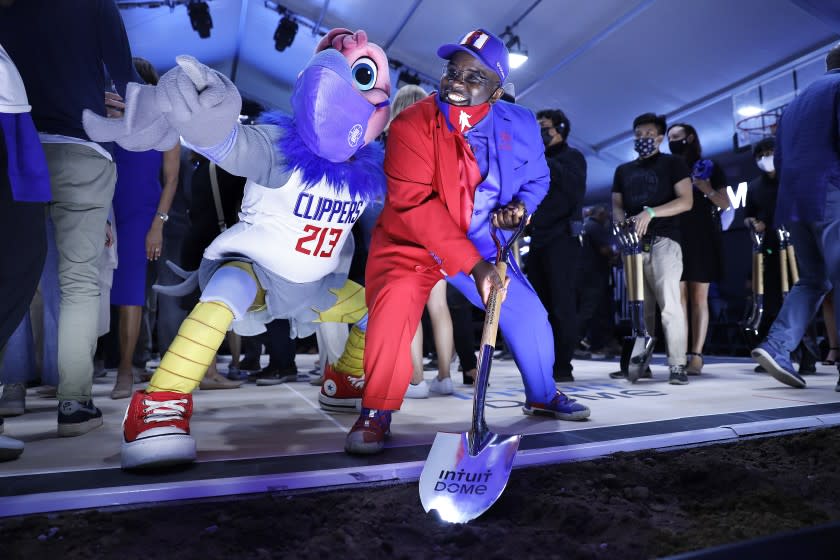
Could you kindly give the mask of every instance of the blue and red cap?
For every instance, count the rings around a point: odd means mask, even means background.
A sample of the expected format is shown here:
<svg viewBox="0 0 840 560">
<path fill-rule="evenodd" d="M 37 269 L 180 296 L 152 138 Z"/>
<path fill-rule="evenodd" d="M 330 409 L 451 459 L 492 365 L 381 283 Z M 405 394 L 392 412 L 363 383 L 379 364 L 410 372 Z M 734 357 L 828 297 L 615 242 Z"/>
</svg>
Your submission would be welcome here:
<svg viewBox="0 0 840 560">
<path fill-rule="evenodd" d="M 497 36 L 483 29 L 478 29 L 467 33 L 458 44 L 446 44 L 440 47 L 437 52 L 438 56 L 447 60 L 451 58 L 456 51 L 464 51 L 476 57 L 486 66 L 495 72 L 500 79 L 500 83 L 504 83 L 509 73 L 509 54 L 505 43 Z"/>
</svg>

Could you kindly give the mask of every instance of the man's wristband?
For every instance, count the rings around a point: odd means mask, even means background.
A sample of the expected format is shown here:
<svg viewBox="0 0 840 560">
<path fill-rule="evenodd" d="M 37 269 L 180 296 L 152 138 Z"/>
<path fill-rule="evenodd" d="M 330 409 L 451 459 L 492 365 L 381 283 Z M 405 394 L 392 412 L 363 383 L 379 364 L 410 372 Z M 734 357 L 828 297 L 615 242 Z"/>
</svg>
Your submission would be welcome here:
<svg viewBox="0 0 840 560">
<path fill-rule="evenodd" d="M 655 218 L 656 216 L 654 209 L 650 207 L 646 206 L 643 208 L 647 211 L 651 218 Z"/>
</svg>

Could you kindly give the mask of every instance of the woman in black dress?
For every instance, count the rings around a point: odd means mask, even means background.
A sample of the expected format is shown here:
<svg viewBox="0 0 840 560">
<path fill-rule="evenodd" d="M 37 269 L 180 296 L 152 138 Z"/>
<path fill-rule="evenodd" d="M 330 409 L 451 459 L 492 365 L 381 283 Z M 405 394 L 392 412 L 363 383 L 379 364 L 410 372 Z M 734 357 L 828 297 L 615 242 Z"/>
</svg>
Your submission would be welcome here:
<svg viewBox="0 0 840 560">
<path fill-rule="evenodd" d="M 689 349 L 687 355 L 686 374 L 699 375 L 703 366 L 702 354 L 709 324 L 708 293 L 710 283 L 719 281 L 721 273 L 721 232 L 719 212 L 728 208 L 730 203 L 726 190 L 726 178 L 719 164 L 702 157 L 702 148 L 695 128 L 689 124 L 679 123 L 670 126 L 668 130 L 669 147 L 672 154 L 682 157 L 692 170 L 693 196 L 692 210 L 680 215 L 680 233 L 683 258 L 683 272 L 681 280 L 682 301 L 688 322 L 689 338 Z"/>
</svg>

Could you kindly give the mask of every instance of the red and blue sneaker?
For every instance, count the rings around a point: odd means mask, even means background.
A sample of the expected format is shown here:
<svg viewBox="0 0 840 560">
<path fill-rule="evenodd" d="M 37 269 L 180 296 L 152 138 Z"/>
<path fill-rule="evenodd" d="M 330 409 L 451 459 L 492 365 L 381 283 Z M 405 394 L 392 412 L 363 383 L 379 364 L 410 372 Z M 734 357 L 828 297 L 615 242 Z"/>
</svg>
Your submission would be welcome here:
<svg viewBox="0 0 840 560">
<path fill-rule="evenodd" d="M 390 427 L 392 411 L 363 408 L 359 417 L 348 434 L 345 443 L 345 451 L 352 454 L 367 455 L 377 454 L 383 450 L 385 440 L 390 434 Z"/>
<path fill-rule="evenodd" d="M 525 414 L 534 415 L 550 416 L 557 419 L 576 421 L 587 419 L 590 415 L 590 409 L 584 405 L 579 403 L 575 400 L 571 399 L 561 392 L 557 391 L 551 401 L 547 403 L 538 403 L 526 402 L 522 409 Z"/>
</svg>

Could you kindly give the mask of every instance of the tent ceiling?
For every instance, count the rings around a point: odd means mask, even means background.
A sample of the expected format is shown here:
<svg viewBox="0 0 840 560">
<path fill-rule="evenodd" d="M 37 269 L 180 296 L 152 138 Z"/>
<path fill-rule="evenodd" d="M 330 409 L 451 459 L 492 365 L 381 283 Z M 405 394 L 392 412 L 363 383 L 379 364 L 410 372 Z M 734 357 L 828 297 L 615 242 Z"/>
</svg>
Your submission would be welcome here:
<svg viewBox="0 0 840 560">
<path fill-rule="evenodd" d="M 615 165 L 632 157 L 629 129 L 634 115 L 649 111 L 679 116 L 697 127 L 706 152 L 711 155 L 731 150 L 734 128 L 730 93 L 736 93 L 745 80 L 771 72 L 794 59 L 826 48 L 840 32 L 840 14 L 816 0 L 590 0 L 553 0 L 518 2 L 503 0 L 279 0 L 280 4 L 311 22 L 321 21 L 322 27 L 364 28 L 372 40 L 388 47 L 389 56 L 425 76 L 438 77 L 442 63 L 435 54 L 438 45 L 455 40 L 470 29 L 483 26 L 498 34 L 532 8 L 514 30 L 531 56 L 524 66 L 511 72 L 519 103 L 532 109 L 562 108 L 573 122 L 570 143 L 584 150 L 589 166 L 589 199 L 606 197 Z M 319 37 L 302 23 L 292 46 L 281 53 L 274 49 L 273 35 L 280 17 L 265 0 L 211 0 L 209 4 L 214 25 L 210 39 L 200 39 L 192 29 L 184 6 L 122 10 L 134 54 L 148 58 L 162 71 L 172 66 L 176 54 L 191 54 L 231 76 L 245 95 L 274 107 L 286 110 L 293 81 L 310 56 Z"/>
</svg>

